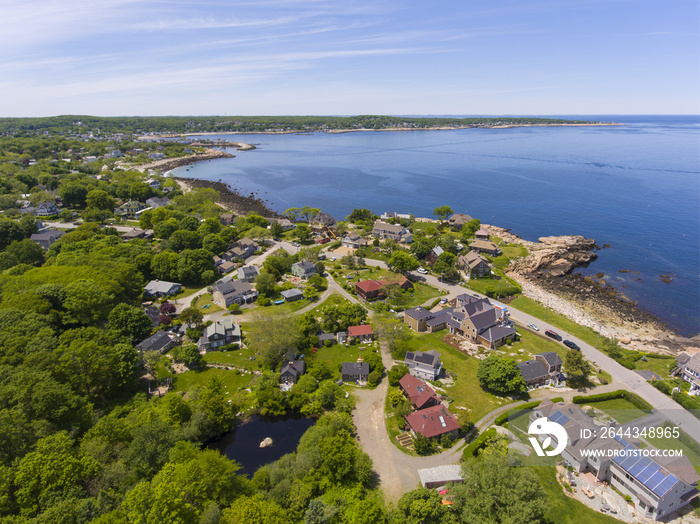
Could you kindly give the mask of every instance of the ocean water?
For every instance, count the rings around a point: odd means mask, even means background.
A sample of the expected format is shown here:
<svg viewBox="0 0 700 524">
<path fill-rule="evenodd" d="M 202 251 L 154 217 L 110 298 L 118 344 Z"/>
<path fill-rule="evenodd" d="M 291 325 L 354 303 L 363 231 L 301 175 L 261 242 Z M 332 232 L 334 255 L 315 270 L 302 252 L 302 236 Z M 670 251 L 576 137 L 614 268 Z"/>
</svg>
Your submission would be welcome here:
<svg viewBox="0 0 700 524">
<path fill-rule="evenodd" d="M 598 260 L 580 271 L 586 274 L 604 272 L 609 283 L 681 334 L 694 335 L 700 331 L 700 116 L 612 116 L 582 118 L 624 123 L 625 126 L 480 129 L 446 131 L 362 132 L 338 134 L 270 135 L 221 135 L 225 138 L 256 144 L 257 150 L 236 153 L 235 158 L 207 162 L 176 170 L 176 175 L 226 182 L 243 194 L 256 193 L 278 211 L 306 205 L 318 207 L 341 220 L 355 207 L 367 207 L 379 215 L 386 210 L 431 217 L 433 208 L 444 204 L 488 223 L 508 228 L 525 239 L 536 241 L 541 236 L 580 234 L 612 247 L 600 250 Z M 660 275 L 673 277 L 670 283 L 661 282 Z"/>
</svg>

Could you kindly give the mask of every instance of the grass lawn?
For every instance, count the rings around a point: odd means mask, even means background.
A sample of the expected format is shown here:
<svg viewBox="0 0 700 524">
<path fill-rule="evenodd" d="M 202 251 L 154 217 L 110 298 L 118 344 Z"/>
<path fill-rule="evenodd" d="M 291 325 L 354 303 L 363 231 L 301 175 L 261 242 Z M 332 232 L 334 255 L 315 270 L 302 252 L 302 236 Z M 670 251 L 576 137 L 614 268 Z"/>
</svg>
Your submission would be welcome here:
<svg viewBox="0 0 700 524">
<path fill-rule="evenodd" d="M 180 299 L 185 298 L 194 294 L 202 289 L 202 287 L 187 287 L 183 286 L 180 292 L 173 296 L 168 299 L 169 300 Z"/>
<path fill-rule="evenodd" d="M 206 353 L 203 357 L 207 363 L 218 364 L 229 366 L 234 366 L 249 370 L 260 370 L 260 363 L 256 360 L 250 360 L 250 357 L 255 355 L 255 351 L 249 348 L 244 348 L 236 351 L 213 351 Z"/>
<path fill-rule="evenodd" d="M 669 366 L 675 365 L 675 359 L 669 359 L 646 357 L 646 361 L 639 359 L 641 360 L 636 361 L 636 369 L 643 370 L 649 370 L 659 375 L 662 379 L 666 379 L 670 377 Z"/>
<path fill-rule="evenodd" d="M 234 395 L 240 391 L 250 387 L 255 376 L 251 374 L 243 374 L 233 371 L 211 368 L 203 371 L 188 371 L 184 373 L 176 375 L 173 380 L 174 391 L 185 392 L 194 387 L 206 386 L 206 383 L 211 381 L 214 377 L 219 377 L 222 381 L 226 390 L 226 394 Z"/>
<path fill-rule="evenodd" d="M 278 305 L 273 303 L 269 308 L 275 312 L 275 313 L 282 312 L 289 314 L 297 311 L 309 305 L 309 301 L 305 299 L 302 299 L 290 302 L 286 302 Z M 267 307 L 262 309 L 268 309 Z"/>
<path fill-rule="evenodd" d="M 359 344 L 353 345 L 335 344 L 330 347 L 320 347 L 316 349 L 316 353 L 311 352 L 307 352 L 305 359 L 308 365 L 325 362 L 334 374 L 333 379 L 340 378 L 340 365 L 344 362 L 356 362 L 359 358 L 374 350 L 379 351 L 379 345 L 376 341 L 370 344 Z M 366 348 L 361 351 L 360 348 Z"/>
<path fill-rule="evenodd" d="M 498 246 L 502 250 L 502 254 L 496 257 L 486 257 L 491 261 L 492 265 L 501 270 L 508 266 L 511 260 L 517 258 L 525 257 L 529 254 L 526 248 L 519 244 L 502 244 Z M 492 237 L 493 241 L 497 244 L 502 240 L 497 237 Z"/>
<path fill-rule="evenodd" d="M 556 480 L 556 471 L 555 467 L 533 467 L 531 470 L 538 476 L 545 493 L 543 498 L 546 502 L 545 516 L 544 521 L 560 524 L 577 524 L 581 523 L 592 524 L 620 524 L 618 520 L 590 509 L 580 502 L 565 495 L 561 486 Z"/>
<path fill-rule="evenodd" d="M 403 291 L 394 299 L 387 299 L 388 304 L 392 306 L 399 306 L 407 308 L 418 306 L 423 304 L 443 295 L 443 292 L 433 287 L 426 284 L 415 282 L 413 289 Z"/>
<path fill-rule="evenodd" d="M 521 288 L 513 281 L 507 277 L 501 275 L 501 279 L 485 278 L 472 278 L 464 285 L 468 288 L 485 295 L 494 294 L 498 297 L 510 296 L 512 295 L 521 293 Z"/>
<path fill-rule="evenodd" d="M 649 414 L 634 406 L 631 402 L 621 398 L 617 399 L 613 399 L 592 403 L 589 405 L 603 411 L 615 419 L 620 424 L 624 424 L 643 417 Z"/>
<path fill-rule="evenodd" d="M 316 316 L 320 316 L 320 310 L 327 306 L 345 304 L 350 302 L 342 296 L 338 294 L 334 293 L 329 296 L 324 302 L 320 303 L 317 307 L 312 309 L 311 312 Z"/>
<path fill-rule="evenodd" d="M 203 314 L 207 314 L 219 311 L 223 311 L 223 308 L 215 304 L 212 299 L 212 293 L 205 293 L 193 299 L 190 306 L 201 310 Z"/>
<path fill-rule="evenodd" d="M 598 338 L 598 334 L 590 328 L 582 326 L 537 302 L 529 298 L 520 295 L 509 303 L 514 308 L 544 320 L 546 315 L 546 321 L 552 325 L 560 328 L 594 346 Z"/>
<path fill-rule="evenodd" d="M 471 410 L 471 420 L 475 423 L 482 417 L 500 406 L 511 402 L 510 397 L 500 397 L 484 391 L 480 387 L 476 376 L 479 360 L 473 357 L 469 357 L 441 340 L 447 332 L 442 331 L 435 333 L 416 335 L 410 342 L 410 351 L 420 350 L 425 352 L 433 348 L 440 353 L 444 369 L 452 375 L 455 381 L 454 385 L 447 387 L 437 381 L 437 387 L 442 388 L 445 394 L 454 400 L 452 406 L 462 406 Z"/>
</svg>

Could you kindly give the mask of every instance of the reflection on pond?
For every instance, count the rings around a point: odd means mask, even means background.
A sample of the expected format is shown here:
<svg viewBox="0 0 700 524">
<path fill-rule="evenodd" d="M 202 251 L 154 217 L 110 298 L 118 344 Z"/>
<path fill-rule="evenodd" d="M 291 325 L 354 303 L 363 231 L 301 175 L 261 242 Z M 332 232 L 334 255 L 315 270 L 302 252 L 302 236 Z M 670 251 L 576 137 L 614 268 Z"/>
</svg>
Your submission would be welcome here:
<svg viewBox="0 0 700 524">
<path fill-rule="evenodd" d="M 301 437 L 314 423 L 313 419 L 297 417 L 281 417 L 269 418 L 254 416 L 249 421 L 238 427 L 233 431 L 224 435 L 220 440 L 210 443 L 209 448 L 218 450 L 230 459 L 239 463 L 242 467 L 241 473 L 251 477 L 260 466 L 275 461 L 284 455 L 295 451 Z M 272 445 L 261 449 L 260 444 L 267 438 L 272 438 Z"/>
</svg>

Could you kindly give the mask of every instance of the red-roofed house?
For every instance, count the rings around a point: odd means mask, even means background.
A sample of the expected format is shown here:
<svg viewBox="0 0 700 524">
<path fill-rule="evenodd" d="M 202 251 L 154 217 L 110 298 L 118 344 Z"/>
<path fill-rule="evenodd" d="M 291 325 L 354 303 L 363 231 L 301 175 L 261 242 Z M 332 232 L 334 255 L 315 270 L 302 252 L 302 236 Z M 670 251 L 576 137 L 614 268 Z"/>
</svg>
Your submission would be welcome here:
<svg viewBox="0 0 700 524">
<path fill-rule="evenodd" d="M 443 435 L 447 434 L 452 438 L 457 438 L 460 426 L 455 417 L 451 412 L 441 405 L 439 405 L 416 411 L 406 416 L 407 426 L 413 433 L 419 434 L 427 438 L 433 438 L 438 439 Z"/>
<path fill-rule="evenodd" d="M 356 292 L 359 296 L 368 301 L 378 299 L 384 299 L 383 285 L 375 280 L 364 280 L 356 283 Z"/>
<path fill-rule="evenodd" d="M 367 324 L 366 325 L 352 326 L 348 327 L 348 336 L 350 339 L 354 339 L 358 342 L 368 342 L 372 341 L 373 337 L 373 333 L 371 325 Z"/>
<path fill-rule="evenodd" d="M 384 280 L 377 281 L 384 287 L 387 287 L 395 284 L 404 290 L 408 290 L 414 287 L 412 282 L 404 276 L 398 276 L 400 277 Z"/>
<path fill-rule="evenodd" d="M 423 381 L 409 374 L 407 374 L 399 380 L 400 387 L 408 398 L 413 406 L 419 410 L 427 407 L 440 405 L 440 400 L 432 389 Z"/>
</svg>

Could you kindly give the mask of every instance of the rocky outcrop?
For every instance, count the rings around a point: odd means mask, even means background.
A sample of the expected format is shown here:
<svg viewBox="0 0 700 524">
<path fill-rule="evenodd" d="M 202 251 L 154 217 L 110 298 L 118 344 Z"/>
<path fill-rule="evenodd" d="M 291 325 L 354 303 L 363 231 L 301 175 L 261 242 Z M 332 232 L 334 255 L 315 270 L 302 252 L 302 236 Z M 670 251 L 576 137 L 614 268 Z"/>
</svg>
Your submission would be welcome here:
<svg viewBox="0 0 700 524">
<path fill-rule="evenodd" d="M 163 172 L 206 160 L 210 160 L 222 158 L 233 158 L 235 155 L 219 150 L 212 150 L 204 152 L 180 157 L 157 160 L 149 163 L 133 167 L 142 172 L 153 171 L 158 170 Z"/>
<path fill-rule="evenodd" d="M 538 273 L 546 273 L 552 276 L 560 276 L 571 273 L 576 267 L 583 266 L 595 260 L 598 256 L 591 250 L 596 249 L 595 240 L 578 235 L 569 235 L 567 236 L 552 236 L 539 238 L 539 244 L 532 243 L 527 246 L 530 252 L 528 256 L 515 262 L 511 270 L 525 276 L 529 276 Z"/>
<path fill-rule="evenodd" d="M 268 447 L 273 445 L 273 441 L 272 438 L 268 437 L 267 437 L 260 443 L 259 447 L 262 448 Z"/>
</svg>

